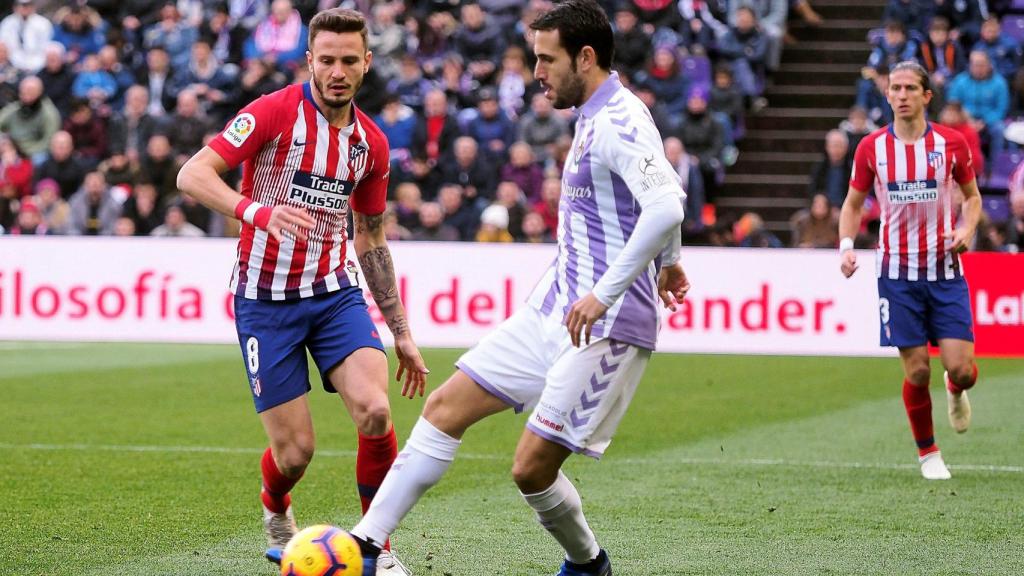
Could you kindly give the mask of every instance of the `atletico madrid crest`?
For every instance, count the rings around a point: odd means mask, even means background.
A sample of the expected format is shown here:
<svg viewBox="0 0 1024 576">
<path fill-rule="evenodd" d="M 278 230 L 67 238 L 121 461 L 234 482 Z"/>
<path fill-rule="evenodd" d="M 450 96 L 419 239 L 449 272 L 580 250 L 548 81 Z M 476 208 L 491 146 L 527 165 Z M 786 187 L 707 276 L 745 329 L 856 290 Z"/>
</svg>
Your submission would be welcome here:
<svg viewBox="0 0 1024 576">
<path fill-rule="evenodd" d="M 933 151 L 928 153 L 928 163 L 935 171 L 940 171 L 944 165 L 944 154 L 941 152 Z"/>
</svg>

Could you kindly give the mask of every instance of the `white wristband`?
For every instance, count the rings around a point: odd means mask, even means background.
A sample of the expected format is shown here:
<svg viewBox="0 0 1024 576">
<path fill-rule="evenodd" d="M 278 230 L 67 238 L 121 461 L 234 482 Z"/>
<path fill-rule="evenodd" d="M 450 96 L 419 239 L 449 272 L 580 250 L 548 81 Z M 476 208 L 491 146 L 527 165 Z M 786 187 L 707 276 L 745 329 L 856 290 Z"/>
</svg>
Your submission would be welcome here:
<svg viewBox="0 0 1024 576">
<path fill-rule="evenodd" d="M 854 240 L 849 237 L 845 237 L 840 240 L 839 249 L 840 255 L 850 250 L 854 250 Z"/>
</svg>

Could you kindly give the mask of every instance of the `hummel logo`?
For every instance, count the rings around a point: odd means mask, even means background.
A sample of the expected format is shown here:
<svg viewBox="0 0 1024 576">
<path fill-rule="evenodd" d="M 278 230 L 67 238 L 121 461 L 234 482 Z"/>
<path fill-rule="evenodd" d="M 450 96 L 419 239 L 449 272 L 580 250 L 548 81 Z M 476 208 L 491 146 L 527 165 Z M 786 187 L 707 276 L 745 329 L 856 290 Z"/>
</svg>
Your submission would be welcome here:
<svg viewBox="0 0 1024 576">
<path fill-rule="evenodd" d="M 307 141 L 301 141 L 301 142 L 296 138 L 293 142 L 293 147 L 299 147 L 307 145 Z"/>
</svg>

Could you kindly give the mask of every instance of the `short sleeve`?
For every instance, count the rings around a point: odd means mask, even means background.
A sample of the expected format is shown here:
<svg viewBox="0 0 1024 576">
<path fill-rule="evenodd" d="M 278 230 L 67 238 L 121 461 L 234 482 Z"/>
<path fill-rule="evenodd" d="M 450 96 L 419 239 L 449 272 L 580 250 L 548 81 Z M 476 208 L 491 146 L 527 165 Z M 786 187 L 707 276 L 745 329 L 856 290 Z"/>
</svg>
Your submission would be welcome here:
<svg viewBox="0 0 1024 576">
<path fill-rule="evenodd" d="M 874 144 L 874 138 L 863 138 L 858 145 L 855 153 L 852 171 L 849 184 L 853 188 L 861 192 L 867 192 L 871 190 L 875 175 L 871 155 Z"/>
<path fill-rule="evenodd" d="M 244 108 L 228 122 L 223 131 L 210 141 L 209 146 L 223 158 L 230 168 L 234 168 L 247 159 L 255 156 L 267 142 L 273 140 L 277 133 L 275 129 L 277 119 L 273 107 L 266 97 L 261 97 Z"/>
<path fill-rule="evenodd" d="M 966 140 L 961 137 L 957 139 L 957 145 L 954 152 L 954 156 L 952 166 L 952 175 L 956 182 L 962 185 L 974 180 L 976 176 L 973 165 L 973 157 L 969 147 L 966 145 Z"/>
<path fill-rule="evenodd" d="M 681 199 L 685 197 L 678 174 L 666 157 L 658 130 L 646 115 L 631 118 L 622 125 L 608 119 L 613 117 L 599 118 L 595 127 L 594 141 L 592 147 L 597 153 L 600 160 L 625 182 L 637 202 L 643 207 L 668 194 Z"/>
<path fill-rule="evenodd" d="M 385 137 L 380 136 L 380 138 L 368 143 L 372 160 L 370 168 L 363 178 L 357 183 L 350 199 L 350 205 L 354 211 L 367 215 L 377 215 L 383 213 L 386 207 L 387 194 L 390 172 L 390 156 L 388 143 Z"/>
</svg>

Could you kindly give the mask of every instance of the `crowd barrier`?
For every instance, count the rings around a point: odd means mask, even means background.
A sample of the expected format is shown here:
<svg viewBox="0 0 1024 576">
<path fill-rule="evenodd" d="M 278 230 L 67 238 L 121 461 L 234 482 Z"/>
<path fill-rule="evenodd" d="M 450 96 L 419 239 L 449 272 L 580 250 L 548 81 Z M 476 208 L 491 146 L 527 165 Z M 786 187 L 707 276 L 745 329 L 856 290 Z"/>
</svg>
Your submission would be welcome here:
<svg viewBox="0 0 1024 576">
<path fill-rule="evenodd" d="M 226 239 L 193 239 L 52 237 L 38 238 L 0 238 L 0 340 L 122 341 L 236 343 L 228 282 L 237 242 Z M 894 350 L 878 348 L 878 311 L 872 252 L 860 253 L 861 270 L 849 280 L 840 275 L 836 251 L 683 248 L 683 262 L 693 287 L 685 303 L 674 314 L 664 310 L 659 351 L 704 353 L 867 356 L 894 355 Z M 392 243 L 391 248 L 398 273 L 400 290 L 417 344 L 426 347 L 469 347 L 521 305 L 556 253 L 554 245 L 506 245 L 463 243 Z M 963 257 L 971 290 L 979 355 L 1024 356 L 1024 256 L 972 252 Z M 368 296 L 375 321 L 385 326 Z M 381 329 L 387 343 L 391 334 Z"/>
</svg>

